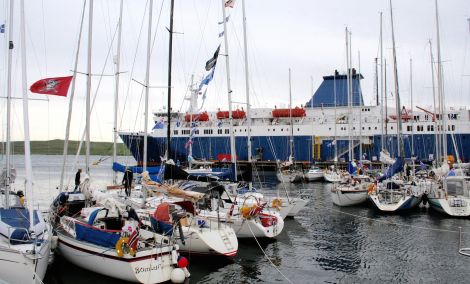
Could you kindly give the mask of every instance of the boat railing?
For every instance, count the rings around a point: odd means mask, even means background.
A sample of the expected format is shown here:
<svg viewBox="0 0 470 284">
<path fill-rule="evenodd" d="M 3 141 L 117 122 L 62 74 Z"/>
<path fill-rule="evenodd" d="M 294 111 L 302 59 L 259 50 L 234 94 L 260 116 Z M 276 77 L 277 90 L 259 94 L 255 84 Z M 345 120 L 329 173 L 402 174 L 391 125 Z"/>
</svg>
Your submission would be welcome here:
<svg viewBox="0 0 470 284">
<path fill-rule="evenodd" d="M 28 244 L 34 245 L 33 250 L 27 250 L 26 253 L 21 253 L 26 257 L 30 259 L 41 259 L 43 256 L 35 251 L 36 244 L 44 242 L 44 237 L 47 231 L 47 228 L 43 229 L 39 234 L 31 233 L 28 228 L 10 226 L 7 231 L 8 237 L 8 245 L 10 249 L 14 245 Z M 27 234 L 23 235 L 23 239 L 12 238 L 12 233 L 17 230 L 19 231 L 23 231 Z M 36 237 L 40 235 L 40 238 Z M 13 244 L 12 241 L 15 243 Z"/>
</svg>

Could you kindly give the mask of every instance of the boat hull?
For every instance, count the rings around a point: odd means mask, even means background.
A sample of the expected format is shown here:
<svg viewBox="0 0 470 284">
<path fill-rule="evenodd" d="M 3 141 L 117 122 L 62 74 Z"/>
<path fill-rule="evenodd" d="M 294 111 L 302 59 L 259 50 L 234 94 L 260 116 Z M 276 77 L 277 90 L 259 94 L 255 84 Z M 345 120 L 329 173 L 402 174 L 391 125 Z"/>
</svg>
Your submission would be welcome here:
<svg viewBox="0 0 470 284">
<path fill-rule="evenodd" d="M 414 208 L 421 202 L 422 198 L 422 196 L 414 196 L 414 195 L 402 197 L 398 202 L 392 203 L 385 203 L 380 201 L 378 196 L 374 194 L 369 196 L 370 199 L 377 209 L 378 209 L 383 212 L 396 212 L 405 210 L 409 210 Z"/>
<path fill-rule="evenodd" d="M 349 189 L 345 190 L 337 189 L 332 189 L 331 192 L 331 197 L 333 204 L 337 205 L 338 206 L 351 206 L 358 205 L 363 203 L 367 200 L 368 194 L 367 190 L 359 190 Z"/>
<path fill-rule="evenodd" d="M 59 243 L 58 248 L 63 257 L 73 264 L 96 273 L 123 280 L 139 283 L 162 283 L 170 280 L 171 273 L 173 269 L 174 259 L 173 252 L 169 247 L 159 248 L 154 248 L 141 253 L 137 252 L 136 256 L 132 257 L 128 255 L 119 258 L 114 250 L 101 247 L 71 238 L 64 233 L 58 232 Z"/>
<path fill-rule="evenodd" d="M 470 216 L 470 199 L 463 197 L 449 197 L 448 199 L 442 198 L 429 198 L 428 201 L 431 208 L 441 213 L 454 217 L 466 217 Z"/>
</svg>

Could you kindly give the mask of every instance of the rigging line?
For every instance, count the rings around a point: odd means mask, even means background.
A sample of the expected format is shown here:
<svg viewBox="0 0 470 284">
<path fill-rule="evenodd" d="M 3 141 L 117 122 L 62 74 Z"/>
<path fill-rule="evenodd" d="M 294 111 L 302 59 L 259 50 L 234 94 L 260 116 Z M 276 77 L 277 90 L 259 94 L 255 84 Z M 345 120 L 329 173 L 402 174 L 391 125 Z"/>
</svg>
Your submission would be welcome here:
<svg viewBox="0 0 470 284">
<path fill-rule="evenodd" d="M 117 33 L 118 27 L 116 24 L 116 28 L 114 32 L 110 46 L 109 46 L 107 54 L 100 74 L 104 74 L 109 58 L 111 53 L 114 40 Z M 72 165 L 72 173 L 75 172 L 76 167 L 78 163 L 78 158 L 80 154 L 82 145 L 84 140 L 84 137 L 87 131 L 83 131 L 82 137 L 79 144 L 75 158 L 74 162 Z M 98 94 L 101 84 L 103 77 L 104 76 L 100 76 L 99 79 L 98 84 L 94 93 L 90 111 L 90 115 L 93 111 Z M 69 175 L 69 177 L 67 181 L 67 186 L 69 186 L 72 178 L 73 173 L 72 175 Z"/>
<path fill-rule="evenodd" d="M 44 54 L 44 59 L 45 73 L 47 76 L 48 72 L 48 68 L 47 61 L 48 63 L 47 56 L 47 45 L 46 36 L 45 17 L 44 0 L 41 1 L 42 17 L 42 22 L 43 36 Z"/>
<path fill-rule="evenodd" d="M 266 258 L 269 262 L 288 282 L 292 284 L 293 282 L 283 274 L 280 270 L 271 260 L 261 246 L 252 230 L 249 222 L 246 222 L 249 228 L 251 233 L 252 233 L 253 237 L 258 245 L 258 246 L 263 253 Z"/>
</svg>

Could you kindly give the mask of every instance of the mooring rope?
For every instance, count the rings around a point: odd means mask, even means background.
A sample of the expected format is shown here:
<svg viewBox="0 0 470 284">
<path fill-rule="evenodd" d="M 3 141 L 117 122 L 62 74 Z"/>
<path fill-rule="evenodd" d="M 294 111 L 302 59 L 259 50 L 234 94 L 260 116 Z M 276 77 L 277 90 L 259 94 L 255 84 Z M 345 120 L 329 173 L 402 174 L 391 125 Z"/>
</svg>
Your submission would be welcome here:
<svg viewBox="0 0 470 284">
<path fill-rule="evenodd" d="M 250 225 L 249 222 L 246 222 L 249 228 L 251 233 L 252 233 L 253 237 L 266 258 L 275 269 L 290 283 L 294 283 L 292 281 L 285 276 L 271 260 L 261 246 L 252 230 Z"/>
</svg>

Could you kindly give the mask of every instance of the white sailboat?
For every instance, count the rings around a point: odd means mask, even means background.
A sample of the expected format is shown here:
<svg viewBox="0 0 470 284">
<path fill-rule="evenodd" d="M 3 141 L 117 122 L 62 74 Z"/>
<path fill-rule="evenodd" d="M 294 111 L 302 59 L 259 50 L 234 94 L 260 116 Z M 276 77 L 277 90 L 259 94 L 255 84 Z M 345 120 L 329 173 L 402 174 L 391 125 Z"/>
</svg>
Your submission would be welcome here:
<svg viewBox="0 0 470 284">
<path fill-rule="evenodd" d="M 367 200 L 369 186 L 371 185 L 371 181 L 368 176 L 360 175 L 353 176 L 352 174 L 345 180 L 338 173 L 336 178 L 343 179 L 343 182 L 334 184 L 331 190 L 331 198 L 333 203 L 338 206 L 351 206 L 361 204 Z M 349 31 L 347 27 L 345 31 L 346 35 L 346 48 L 348 88 L 348 100 L 349 108 L 351 109 L 353 102 L 352 91 L 352 76 L 355 76 L 350 67 L 350 46 Z M 349 138 L 349 158 L 352 164 L 354 156 L 351 135 Z M 352 114 L 350 109 L 348 123 L 350 123 Z M 351 126 L 349 126 L 350 130 Z"/>
<path fill-rule="evenodd" d="M 289 67 L 289 107 L 290 129 L 289 146 L 290 148 L 288 160 L 282 163 L 278 162 L 278 168 L 276 174 L 278 181 L 283 182 L 296 183 L 300 182 L 304 179 L 304 175 L 302 170 L 295 168 L 293 148 L 294 147 L 293 134 L 292 106 L 291 81 L 291 71 Z"/>
<path fill-rule="evenodd" d="M 32 186 L 32 174 L 29 132 L 28 93 L 27 85 L 26 66 L 25 14 L 24 1 L 20 1 L 21 29 L 21 47 L 23 106 L 25 159 L 27 209 L 24 207 L 17 194 L 12 189 L 13 178 L 10 160 L 10 135 L 11 101 L 11 69 L 13 46 L 13 23 L 14 1 L 10 1 L 8 33 L 10 41 L 8 56 L 7 109 L 6 166 L 4 175 L 5 179 L 1 181 L 0 207 L 0 281 L 13 284 L 20 283 L 42 283 L 48 265 L 51 246 L 51 233 L 50 226 L 46 223 L 39 210 L 35 210 Z"/>
<path fill-rule="evenodd" d="M 56 229 L 59 241 L 58 248 L 63 257 L 72 263 L 85 269 L 108 276 L 128 281 L 143 283 L 161 283 L 169 280 L 181 282 L 190 275 L 185 266 L 178 268 L 178 246 L 173 244 L 172 240 L 145 230 L 139 227 L 138 217 L 132 215 L 129 210 L 126 219 L 118 208 L 91 207 L 82 209 L 81 217 L 62 216 Z M 89 172 L 90 110 L 91 76 L 92 25 L 93 21 L 93 0 L 89 0 L 89 6 L 87 80 L 86 119 L 86 171 Z M 153 1 L 151 0 L 149 6 L 149 35 L 151 34 L 152 22 L 152 11 Z M 88 211 L 93 213 L 87 214 L 82 213 Z"/>
</svg>

